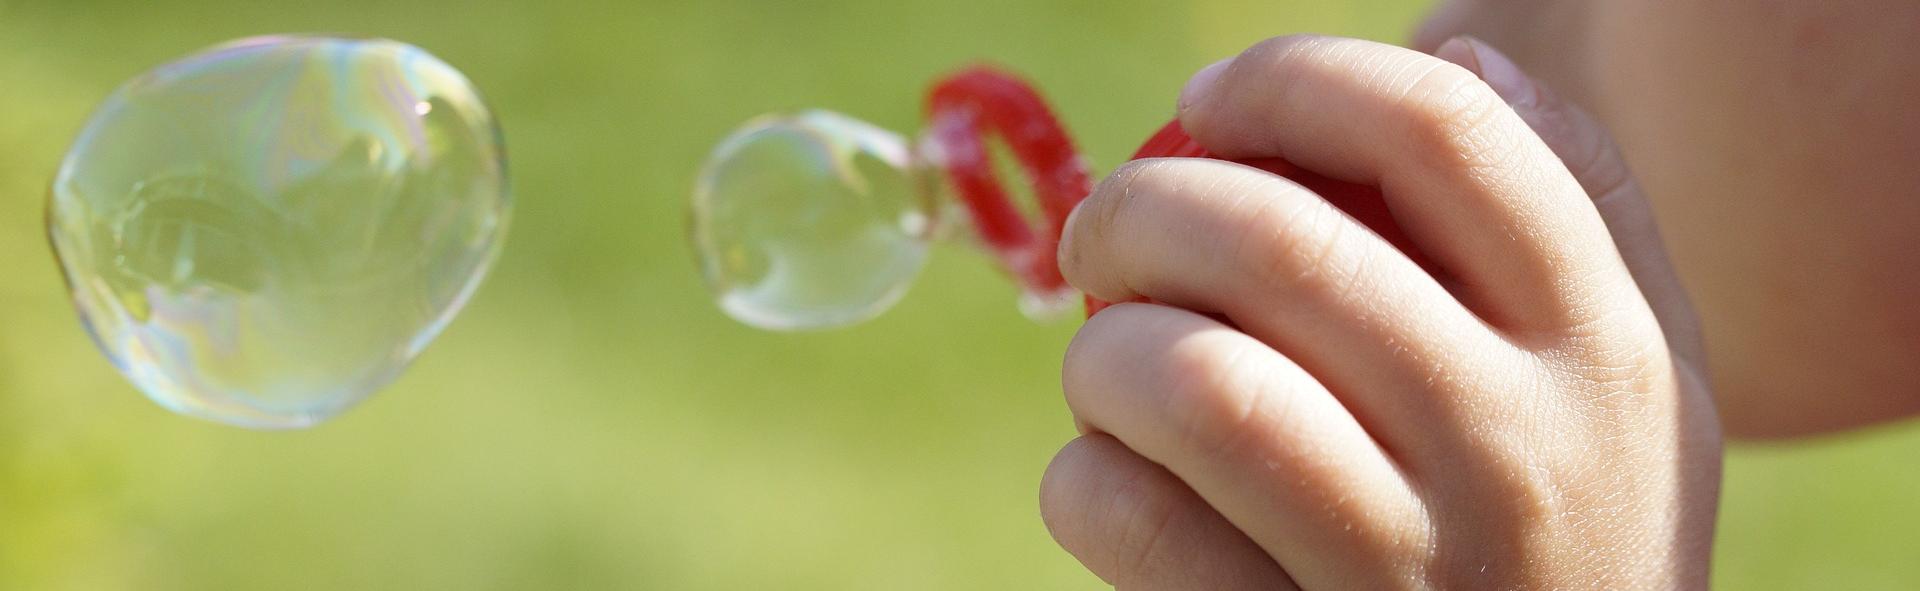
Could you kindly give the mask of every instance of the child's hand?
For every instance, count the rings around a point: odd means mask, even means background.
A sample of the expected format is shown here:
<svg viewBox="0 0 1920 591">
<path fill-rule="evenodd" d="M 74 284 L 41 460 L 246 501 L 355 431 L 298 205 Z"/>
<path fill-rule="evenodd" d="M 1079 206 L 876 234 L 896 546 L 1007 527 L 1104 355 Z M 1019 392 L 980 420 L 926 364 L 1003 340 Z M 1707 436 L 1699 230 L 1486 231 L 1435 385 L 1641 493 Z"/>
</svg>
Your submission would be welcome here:
<svg viewBox="0 0 1920 591">
<path fill-rule="evenodd" d="M 1611 588 L 1704 587 L 1719 481 L 1720 441 L 1692 313 L 1665 259 L 1649 210 L 1604 131 L 1582 112 L 1556 99 L 1483 44 L 1456 39 L 1432 56 L 1372 42 L 1291 36 L 1268 41 L 1195 76 L 1181 100 L 1181 120 L 1192 136 L 1222 158 L 1282 157 L 1326 175 L 1382 187 L 1395 218 L 1436 269 L 1433 275 L 1301 186 L 1262 171 L 1222 161 L 1170 159 L 1131 162 L 1102 183 L 1071 219 L 1059 254 L 1065 274 L 1076 287 L 1108 302 L 1148 298 L 1166 305 L 1123 304 L 1092 317 L 1067 353 L 1063 380 L 1068 403 L 1087 434 L 1059 452 L 1043 481 L 1042 512 L 1056 539 L 1103 580 L 1129 588 Z"/>
</svg>

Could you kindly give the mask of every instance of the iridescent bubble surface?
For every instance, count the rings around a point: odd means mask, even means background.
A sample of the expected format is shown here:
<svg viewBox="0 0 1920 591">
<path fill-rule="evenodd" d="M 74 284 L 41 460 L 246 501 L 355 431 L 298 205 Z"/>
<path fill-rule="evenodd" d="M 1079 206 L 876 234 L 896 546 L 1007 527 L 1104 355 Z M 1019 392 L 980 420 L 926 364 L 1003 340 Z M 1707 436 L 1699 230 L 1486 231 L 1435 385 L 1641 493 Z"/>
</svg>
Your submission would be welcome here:
<svg viewBox="0 0 1920 591">
<path fill-rule="evenodd" d="M 875 317 L 899 300 L 925 263 L 936 219 L 934 197 L 926 190 L 929 180 L 915 172 L 907 143 L 900 136 L 846 116 L 826 111 L 810 111 L 787 117 L 766 117 L 752 121 L 719 144 L 699 178 L 692 205 L 692 238 L 708 282 L 725 313 L 748 325 L 776 331 L 840 327 Z"/>
<path fill-rule="evenodd" d="M 335 415 L 395 379 L 460 309 L 499 252 L 510 208 L 504 158 L 496 122 L 464 75 L 418 48 L 389 40 L 264 36 L 223 45 L 149 71 L 120 87 L 91 117 L 61 165 L 50 193 L 47 219 L 52 244 L 83 322 L 107 357 L 151 399 L 177 412 L 247 427 L 305 427 Z"/>
</svg>

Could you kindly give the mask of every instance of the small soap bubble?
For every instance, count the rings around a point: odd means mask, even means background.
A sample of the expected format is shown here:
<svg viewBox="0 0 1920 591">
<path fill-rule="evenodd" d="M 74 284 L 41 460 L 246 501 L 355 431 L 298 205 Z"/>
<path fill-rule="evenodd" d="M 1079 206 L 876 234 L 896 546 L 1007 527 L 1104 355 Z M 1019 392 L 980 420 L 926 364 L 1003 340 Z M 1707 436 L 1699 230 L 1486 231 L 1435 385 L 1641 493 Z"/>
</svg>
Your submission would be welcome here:
<svg viewBox="0 0 1920 591">
<path fill-rule="evenodd" d="M 496 122 L 465 76 L 414 46 L 388 40 L 282 36 L 239 40 L 156 68 L 124 84 L 96 110 L 68 152 L 50 190 L 47 220 L 51 242 L 83 322 L 107 357 L 153 401 L 180 413 L 253 428 L 305 427 L 335 415 L 395 379 L 461 308 L 500 250 L 510 209 L 504 156 Z"/>
<path fill-rule="evenodd" d="M 852 118 L 828 111 L 808 111 L 797 115 L 764 117 L 750 122 L 719 144 L 698 180 L 692 204 L 692 238 L 707 280 L 724 312 L 745 324 L 769 330 L 821 329 L 848 325 L 872 318 L 899 301 L 924 264 L 939 218 L 928 178 L 916 172 L 907 142 L 900 136 Z"/>
</svg>

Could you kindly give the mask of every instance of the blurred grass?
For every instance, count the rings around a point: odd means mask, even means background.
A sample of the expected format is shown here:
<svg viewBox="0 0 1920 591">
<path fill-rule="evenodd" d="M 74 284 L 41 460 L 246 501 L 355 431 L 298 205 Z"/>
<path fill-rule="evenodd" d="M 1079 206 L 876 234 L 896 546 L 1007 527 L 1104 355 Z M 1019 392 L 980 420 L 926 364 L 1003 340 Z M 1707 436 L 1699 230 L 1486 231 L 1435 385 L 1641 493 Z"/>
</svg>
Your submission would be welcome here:
<svg viewBox="0 0 1920 591">
<path fill-rule="evenodd" d="M 914 127 L 925 82 L 977 58 L 1014 66 L 1042 84 L 1097 164 L 1110 167 L 1166 116 L 1186 73 L 1265 36 L 1305 30 L 1397 41 L 1423 7 L 1411 0 L 1150 2 L 1122 1 L 540 3 L 430 1 L 397 6 L 371 0 L 296 4 L 203 0 L 164 3 L 0 0 L 0 589 L 875 589 L 1096 588 L 1099 583 L 1053 546 L 1036 516 L 1034 494 L 1041 468 L 1072 431 L 1057 391 L 1057 362 L 1071 325 L 1037 326 L 1017 316 L 1012 291 L 982 258 L 948 246 L 899 309 L 866 327 L 802 336 L 757 333 L 727 321 L 707 301 L 682 238 L 683 197 L 704 151 L 738 122 L 761 112 L 825 105 L 901 130 Z M 506 255 L 474 303 L 405 378 L 365 405 L 316 430 L 255 433 L 170 416 L 129 388 L 91 347 L 69 308 L 39 227 L 45 182 L 90 108 L 124 78 L 228 37 L 298 31 L 333 31 L 407 39 L 464 69 L 504 119 L 519 207 Z M 1920 586 L 1910 549 L 1919 540 L 1920 432 L 1908 427 L 1805 446 L 1737 450 L 1731 461 L 1717 575 L 1726 589 Z"/>
</svg>

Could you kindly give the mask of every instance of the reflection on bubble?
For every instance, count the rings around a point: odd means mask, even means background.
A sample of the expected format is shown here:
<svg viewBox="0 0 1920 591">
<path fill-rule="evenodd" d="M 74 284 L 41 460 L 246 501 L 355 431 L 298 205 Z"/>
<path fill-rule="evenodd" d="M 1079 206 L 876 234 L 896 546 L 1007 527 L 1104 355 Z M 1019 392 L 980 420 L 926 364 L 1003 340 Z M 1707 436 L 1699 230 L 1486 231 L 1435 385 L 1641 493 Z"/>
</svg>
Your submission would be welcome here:
<svg viewBox="0 0 1920 591">
<path fill-rule="evenodd" d="M 741 322 L 764 329 L 787 330 L 827 328 L 852 324 L 874 317 L 898 301 L 925 262 L 935 220 L 935 206 L 914 169 L 903 138 L 852 118 L 825 111 L 810 111 L 795 116 L 762 118 L 751 122 L 721 143 L 700 175 L 692 206 L 692 238 L 706 277 L 723 310 Z"/>
<path fill-rule="evenodd" d="M 304 427 L 333 416 L 396 378 L 459 310 L 499 251 L 509 212 L 504 158 L 495 121 L 462 74 L 418 48 L 392 41 L 304 37 L 262 37 L 224 45 L 152 70 L 124 84 L 94 113 L 61 165 L 49 196 L 48 225 L 52 243 L 82 319 L 108 358 L 154 401 L 181 413 L 249 427 Z"/>
</svg>

